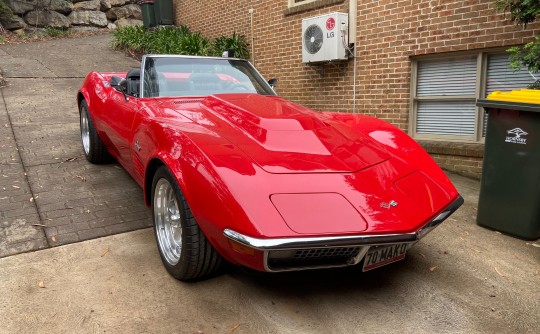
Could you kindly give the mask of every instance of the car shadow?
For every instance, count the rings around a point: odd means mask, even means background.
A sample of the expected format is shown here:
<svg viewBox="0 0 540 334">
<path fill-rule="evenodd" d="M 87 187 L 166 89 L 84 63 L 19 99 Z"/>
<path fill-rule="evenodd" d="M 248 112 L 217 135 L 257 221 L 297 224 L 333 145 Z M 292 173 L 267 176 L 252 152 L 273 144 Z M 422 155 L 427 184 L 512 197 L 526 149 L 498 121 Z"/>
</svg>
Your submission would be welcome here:
<svg viewBox="0 0 540 334">
<path fill-rule="evenodd" d="M 263 273 L 236 266 L 230 266 L 224 273 L 243 285 L 265 290 L 271 295 L 296 295 L 300 297 L 305 294 L 311 294 L 316 291 L 322 294 L 330 293 L 335 294 L 346 294 L 367 292 L 372 293 L 394 289 L 401 284 L 406 277 L 415 276 L 415 271 L 428 265 L 422 257 L 411 254 L 405 260 L 363 273 L 361 264 L 350 267 L 275 273 Z"/>
</svg>

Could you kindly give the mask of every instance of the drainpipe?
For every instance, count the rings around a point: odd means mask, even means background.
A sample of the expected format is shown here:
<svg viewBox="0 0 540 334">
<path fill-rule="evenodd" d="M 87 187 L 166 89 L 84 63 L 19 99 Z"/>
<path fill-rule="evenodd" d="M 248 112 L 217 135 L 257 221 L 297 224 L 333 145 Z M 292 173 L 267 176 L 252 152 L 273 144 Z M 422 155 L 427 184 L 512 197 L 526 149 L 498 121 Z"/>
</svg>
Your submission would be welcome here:
<svg viewBox="0 0 540 334">
<path fill-rule="evenodd" d="M 251 34 L 251 62 L 255 67 L 255 63 L 254 44 L 254 34 L 253 19 L 253 15 L 255 10 L 254 8 L 250 8 L 248 12 L 249 12 L 250 16 Z"/>
<path fill-rule="evenodd" d="M 353 51 L 354 52 L 353 57 L 353 113 L 356 113 L 356 92 L 357 70 L 357 61 L 356 57 L 357 49 L 356 37 L 357 29 L 357 0 L 349 0 L 349 37 L 348 42 L 354 44 Z"/>
<path fill-rule="evenodd" d="M 356 46 L 357 19 L 357 0 L 349 0 L 349 43 L 354 43 Z"/>
</svg>

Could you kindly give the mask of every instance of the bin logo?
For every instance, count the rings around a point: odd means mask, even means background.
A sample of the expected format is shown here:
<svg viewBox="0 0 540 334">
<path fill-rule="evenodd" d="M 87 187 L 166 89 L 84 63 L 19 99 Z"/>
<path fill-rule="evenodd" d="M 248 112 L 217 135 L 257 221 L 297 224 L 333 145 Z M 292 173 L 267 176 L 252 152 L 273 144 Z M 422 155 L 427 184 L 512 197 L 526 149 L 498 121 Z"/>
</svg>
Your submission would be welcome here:
<svg viewBox="0 0 540 334">
<path fill-rule="evenodd" d="M 526 144 L 526 138 L 522 138 L 522 136 L 524 136 L 528 134 L 528 133 L 524 131 L 520 128 L 515 128 L 506 132 L 510 135 L 515 135 L 513 136 L 507 136 L 505 142 L 519 144 Z"/>
</svg>

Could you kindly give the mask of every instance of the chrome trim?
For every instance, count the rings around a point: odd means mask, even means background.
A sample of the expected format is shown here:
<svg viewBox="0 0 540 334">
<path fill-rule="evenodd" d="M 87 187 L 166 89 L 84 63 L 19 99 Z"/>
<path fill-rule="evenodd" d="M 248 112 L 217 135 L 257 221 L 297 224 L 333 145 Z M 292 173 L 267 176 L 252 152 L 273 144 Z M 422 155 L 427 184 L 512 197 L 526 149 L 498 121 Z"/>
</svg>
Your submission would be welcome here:
<svg viewBox="0 0 540 334">
<path fill-rule="evenodd" d="M 358 264 L 363 258 L 371 246 L 396 243 L 409 243 L 408 250 L 415 243 L 426 235 L 458 209 L 465 202 L 459 194 L 456 199 L 435 217 L 422 227 L 418 232 L 399 234 L 348 236 L 318 237 L 294 238 L 278 238 L 262 239 L 249 237 L 229 229 L 224 229 L 224 236 L 232 240 L 247 246 L 264 252 L 264 267 L 266 271 L 290 271 L 299 270 L 341 267 Z M 347 263 L 342 265 L 322 266 L 299 267 L 274 270 L 268 267 L 268 261 L 269 251 L 278 250 L 300 249 L 309 248 L 328 248 L 331 247 L 362 247 L 359 253 Z"/>
<path fill-rule="evenodd" d="M 229 229 L 225 229 L 224 234 L 227 238 L 252 248 L 263 251 L 290 249 L 313 248 L 346 247 L 391 243 L 412 242 L 417 240 L 415 233 L 400 234 L 351 236 L 315 237 L 293 238 L 284 238 L 262 239 L 249 237 L 236 232 Z"/>
<path fill-rule="evenodd" d="M 159 54 L 146 54 L 142 56 L 141 63 L 140 85 L 140 92 L 139 97 L 144 99 L 143 83 L 144 73 L 146 58 L 151 57 L 156 58 L 160 57 L 161 58 L 200 59 L 209 59 L 224 60 L 222 59 L 230 60 L 234 60 L 243 61 L 247 63 L 253 69 L 255 73 L 259 75 L 260 79 L 262 80 L 262 84 L 268 86 L 265 88 L 268 88 L 275 93 L 274 89 L 268 84 L 266 80 L 258 70 L 248 60 L 239 58 L 220 57 L 198 56 L 183 55 Z M 277 97 L 277 94 L 272 95 Z"/>
<path fill-rule="evenodd" d="M 226 59 L 237 60 L 248 61 L 245 59 L 237 58 L 225 57 L 205 56 L 185 55 L 164 54 L 146 54 L 142 56 L 144 57 L 152 57 L 173 58 L 184 58 L 205 59 Z"/>
<path fill-rule="evenodd" d="M 143 55 L 141 61 L 141 66 L 139 84 L 139 97 L 142 98 L 140 99 L 145 98 L 144 93 L 143 87 L 144 75 L 145 64 L 147 56 L 148 55 Z"/>
</svg>

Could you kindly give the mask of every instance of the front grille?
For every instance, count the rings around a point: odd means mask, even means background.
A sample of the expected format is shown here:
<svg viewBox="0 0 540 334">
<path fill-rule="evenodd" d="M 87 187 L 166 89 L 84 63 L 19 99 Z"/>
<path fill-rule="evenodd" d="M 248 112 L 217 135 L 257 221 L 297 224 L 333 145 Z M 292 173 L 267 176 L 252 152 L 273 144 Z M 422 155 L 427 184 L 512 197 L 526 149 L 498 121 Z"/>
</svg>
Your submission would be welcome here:
<svg viewBox="0 0 540 334">
<path fill-rule="evenodd" d="M 287 250 L 269 251 L 267 258 L 267 264 L 270 270 L 283 270 L 297 268 L 307 268 L 326 267 L 343 266 L 348 264 L 350 259 L 357 255 L 362 247 L 335 247 L 333 248 L 319 248 L 305 249 Z"/>
<path fill-rule="evenodd" d="M 296 259 L 316 258 L 331 257 L 349 257 L 354 254 L 358 253 L 358 248 L 324 248 L 322 249 L 310 249 L 296 250 L 293 257 Z"/>
</svg>

